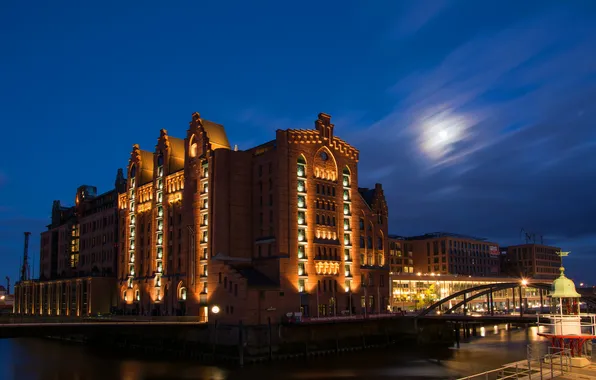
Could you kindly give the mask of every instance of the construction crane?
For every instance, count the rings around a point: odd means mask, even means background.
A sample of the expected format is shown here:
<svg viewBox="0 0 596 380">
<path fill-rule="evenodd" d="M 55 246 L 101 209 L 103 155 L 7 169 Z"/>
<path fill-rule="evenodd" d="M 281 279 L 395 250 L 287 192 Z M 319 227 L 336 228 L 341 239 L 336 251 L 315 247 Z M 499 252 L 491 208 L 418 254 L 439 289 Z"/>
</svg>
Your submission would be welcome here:
<svg viewBox="0 0 596 380">
<path fill-rule="evenodd" d="M 20 280 L 25 281 L 29 280 L 29 274 L 28 253 L 28 247 L 30 232 L 24 232 L 25 237 L 24 246 L 24 252 L 23 261 L 21 269 L 21 276 Z"/>
</svg>

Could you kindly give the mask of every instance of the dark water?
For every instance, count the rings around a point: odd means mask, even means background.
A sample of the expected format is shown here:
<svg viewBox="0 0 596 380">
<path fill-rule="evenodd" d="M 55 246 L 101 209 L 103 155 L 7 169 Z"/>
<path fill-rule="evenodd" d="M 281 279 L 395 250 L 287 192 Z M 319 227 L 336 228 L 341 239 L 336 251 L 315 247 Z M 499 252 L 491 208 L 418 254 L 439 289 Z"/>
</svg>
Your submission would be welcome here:
<svg viewBox="0 0 596 380">
<path fill-rule="evenodd" d="M 481 329 L 477 338 L 472 338 L 469 343 L 462 343 L 461 348 L 444 351 L 447 358 L 438 364 L 424 353 L 416 352 L 409 348 L 360 351 L 347 354 L 310 359 L 278 362 L 247 366 L 242 369 L 203 365 L 188 360 L 144 359 L 102 351 L 89 347 L 36 339 L 0 340 L 0 380 L 146 380 L 183 379 L 206 380 L 265 379 L 302 379 L 307 380 L 336 379 L 446 379 L 476 373 L 495 368 L 505 363 L 525 359 L 527 345 L 544 346 L 546 342 L 536 335 L 537 328 L 505 330 L 502 326 Z"/>
</svg>

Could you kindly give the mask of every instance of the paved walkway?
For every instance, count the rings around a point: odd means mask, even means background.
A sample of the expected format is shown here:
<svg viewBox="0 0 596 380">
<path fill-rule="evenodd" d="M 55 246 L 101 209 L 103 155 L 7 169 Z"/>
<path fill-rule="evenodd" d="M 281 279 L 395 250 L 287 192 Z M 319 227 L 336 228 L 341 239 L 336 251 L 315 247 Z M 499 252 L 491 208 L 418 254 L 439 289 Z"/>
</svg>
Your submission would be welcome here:
<svg viewBox="0 0 596 380">
<path fill-rule="evenodd" d="M 583 368 L 579 368 L 573 367 L 570 372 L 560 376 L 554 378 L 556 379 L 573 380 L 596 380 L 596 364 L 593 363 L 588 366 Z"/>
</svg>

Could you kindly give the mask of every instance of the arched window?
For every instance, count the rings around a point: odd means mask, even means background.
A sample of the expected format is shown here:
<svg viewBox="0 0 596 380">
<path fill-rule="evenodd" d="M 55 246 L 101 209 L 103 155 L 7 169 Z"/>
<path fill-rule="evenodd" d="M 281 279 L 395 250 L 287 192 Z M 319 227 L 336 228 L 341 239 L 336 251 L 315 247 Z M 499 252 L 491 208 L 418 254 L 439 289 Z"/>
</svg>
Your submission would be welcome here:
<svg viewBox="0 0 596 380">
<path fill-rule="evenodd" d="M 136 302 L 140 301 L 140 292 L 137 288 L 135 291 L 135 298 L 134 298 Z"/>
<path fill-rule="evenodd" d="M 162 152 L 159 152 L 157 160 L 157 164 L 158 168 L 159 166 L 163 166 L 164 159 L 163 154 Z"/>
<path fill-rule="evenodd" d="M 364 237 L 361 236 L 360 239 L 360 248 L 365 248 L 365 241 Z"/>
<path fill-rule="evenodd" d="M 345 187 L 349 187 L 350 185 L 350 172 L 348 168 L 346 166 L 343 170 L 342 181 L 343 186 Z"/>
<path fill-rule="evenodd" d="M 372 249 L 373 247 L 373 241 L 371 236 L 368 236 L 367 239 L 367 248 Z"/>
<path fill-rule="evenodd" d="M 302 155 L 298 157 L 297 162 L 297 173 L 298 177 L 306 177 L 306 162 L 303 156 Z"/>
<path fill-rule="evenodd" d="M 187 289 L 185 287 L 181 287 L 179 293 L 179 300 L 182 301 L 186 301 L 187 297 Z"/>
<path fill-rule="evenodd" d="M 383 241 L 382 237 L 377 237 L 377 249 L 382 250 L 383 248 Z"/>
<path fill-rule="evenodd" d="M 133 165 L 130 170 L 130 177 L 133 178 L 136 176 L 136 165 Z"/>
<path fill-rule="evenodd" d="M 195 157 L 197 156 L 198 152 L 198 146 L 195 140 L 195 136 L 193 135 L 192 135 L 190 140 L 189 147 L 189 156 L 194 158 Z"/>
<path fill-rule="evenodd" d="M 365 219 L 361 218 L 359 220 L 359 228 L 360 230 L 364 230 L 364 220 Z"/>
</svg>

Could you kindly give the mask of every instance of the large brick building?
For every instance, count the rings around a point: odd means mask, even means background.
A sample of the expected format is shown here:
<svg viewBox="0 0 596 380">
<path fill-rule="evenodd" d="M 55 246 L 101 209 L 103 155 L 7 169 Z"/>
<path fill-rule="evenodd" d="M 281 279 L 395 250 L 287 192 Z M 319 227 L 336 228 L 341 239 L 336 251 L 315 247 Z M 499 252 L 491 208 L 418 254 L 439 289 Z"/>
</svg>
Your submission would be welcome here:
<svg viewBox="0 0 596 380">
<path fill-rule="evenodd" d="M 469 236 L 450 233 L 438 232 L 407 238 L 406 240 L 412 244 L 415 272 L 426 274 L 452 274 L 488 277 L 500 276 L 500 262 L 499 257 L 500 253 L 498 244 L 489 242 L 484 239 Z"/>
<path fill-rule="evenodd" d="M 278 318 L 288 313 L 299 312 L 313 316 L 386 311 L 388 304 L 389 288 L 387 219 L 388 212 L 381 184 L 370 189 L 358 187 L 358 150 L 336 136 L 329 115 L 320 113 L 313 130 L 278 130 L 274 140 L 244 151 L 232 150 L 223 126 L 203 119 L 195 112 L 184 140 L 170 136 L 162 129 L 154 150 L 146 151 L 135 145 L 129 159 L 127 189 L 119 198 L 120 217 L 119 290 L 120 305 L 127 312 L 149 314 L 174 314 L 197 315 L 206 321 L 215 311 L 220 319 L 236 322 L 241 318 L 247 323 L 264 323 L 268 317 Z"/>
<path fill-rule="evenodd" d="M 96 187 L 84 185 L 77 189 L 74 206 L 65 207 L 57 200 L 53 202 L 51 222 L 41 235 L 39 279 L 22 281 L 15 285 L 15 312 L 19 314 L 64 315 L 81 316 L 108 312 L 117 305 L 115 295 L 117 247 L 118 237 L 118 191 L 125 191 L 126 181 L 123 176 L 123 172 L 119 169 L 115 183 L 115 188 L 98 196 Z"/>
<path fill-rule="evenodd" d="M 556 247 L 539 244 L 527 243 L 529 244 L 523 244 L 505 247 L 502 248 L 503 255 L 502 258 L 502 269 L 504 273 L 512 276 L 529 278 L 554 280 L 558 277 L 560 273 L 559 269 L 562 265 L 561 257 L 557 254 L 561 249 Z"/>
</svg>

